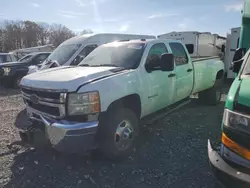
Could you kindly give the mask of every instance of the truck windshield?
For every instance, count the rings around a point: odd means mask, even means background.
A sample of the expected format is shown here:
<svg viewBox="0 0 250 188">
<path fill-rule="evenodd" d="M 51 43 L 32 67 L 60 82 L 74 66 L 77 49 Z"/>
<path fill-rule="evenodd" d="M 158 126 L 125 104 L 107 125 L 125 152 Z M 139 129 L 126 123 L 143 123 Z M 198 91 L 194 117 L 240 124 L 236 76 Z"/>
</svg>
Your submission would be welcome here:
<svg viewBox="0 0 250 188">
<path fill-rule="evenodd" d="M 65 64 L 73 55 L 79 48 L 82 45 L 80 44 L 72 44 L 68 45 L 62 45 L 56 48 L 47 59 L 50 60 L 56 61 L 61 65 Z"/>
<path fill-rule="evenodd" d="M 128 69 L 134 69 L 138 67 L 144 50 L 145 44 L 143 43 L 118 43 L 114 42 L 116 43 L 105 44 L 97 48 L 88 55 L 79 65 L 80 66 L 109 66 L 122 67 Z"/>
</svg>

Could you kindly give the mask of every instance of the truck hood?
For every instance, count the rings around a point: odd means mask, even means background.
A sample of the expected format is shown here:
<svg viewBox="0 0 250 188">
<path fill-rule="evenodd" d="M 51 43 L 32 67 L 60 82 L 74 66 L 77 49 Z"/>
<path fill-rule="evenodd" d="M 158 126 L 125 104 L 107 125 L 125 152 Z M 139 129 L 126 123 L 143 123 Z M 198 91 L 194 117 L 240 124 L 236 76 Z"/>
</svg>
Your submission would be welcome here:
<svg viewBox="0 0 250 188">
<path fill-rule="evenodd" d="M 67 90 L 69 92 L 76 91 L 81 85 L 86 84 L 90 82 L 111 76 L 116 74 L 124 69 L 113 67 L 84 67 L 76 66 L 78 67 L 66 66 L 61 66 L 63 67 L 52 68 L 36 72 L 26 76 L 21 80 L 21 86 L 31 87 L 35 88 L 48 89 Z"/>
<path fill-rule="evenodd" d="M 249 106 L 250 108 L 250 78 L 243 78 L 239 86 L 239 89 L 237 99 L 238 97 L 237 102 L 243 105 Z"/>
</svg>

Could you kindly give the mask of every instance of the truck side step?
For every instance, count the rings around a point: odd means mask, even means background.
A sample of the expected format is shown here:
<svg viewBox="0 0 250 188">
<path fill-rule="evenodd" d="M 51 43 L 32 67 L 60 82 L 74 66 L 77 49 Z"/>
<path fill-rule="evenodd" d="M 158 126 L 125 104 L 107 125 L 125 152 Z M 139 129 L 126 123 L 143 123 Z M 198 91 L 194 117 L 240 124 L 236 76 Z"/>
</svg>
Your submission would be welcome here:
<svg viewBox="0 0 250 188">
<path fill-rule="evenodd" d="M 163 118 L 174 111 L 184 106 L 185 105 L 189 104 L 191 101 L 191 99 L 189 98 L 185 98 L 187 99 L 184 99 L 172 105 L 170 105 L 170 106 L 158 111 L 157 112 L 152 114 L 148 116 L 147 116 L 141 120 L 141 123 L 146 124 L 153 124 L 154 122 Z"/>
</svg>

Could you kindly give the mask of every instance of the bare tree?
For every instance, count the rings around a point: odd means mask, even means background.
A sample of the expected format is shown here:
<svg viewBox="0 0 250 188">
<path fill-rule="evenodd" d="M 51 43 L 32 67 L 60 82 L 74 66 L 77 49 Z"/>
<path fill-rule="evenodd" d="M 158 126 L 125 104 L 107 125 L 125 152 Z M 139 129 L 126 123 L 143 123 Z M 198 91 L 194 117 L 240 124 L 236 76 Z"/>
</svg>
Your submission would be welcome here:
<svg viewBox="0 0 250 188">
<path fill-rule="evenodd" d="M 50 29 L 49 41 L 56 46 L 60 45 L 62 42 L 70 38 L 75 36 L 75 35 L 71 30 L 64 26 L 60 24 L 53 24 Z"/>
<path fill-rule="evenodd" d="M 70 29 L 63 25 L 59 24 L 54 24 L 50 25 L 46 23 L 36 23 L 28 20 L 26 21 L 5 21 L 3 25 L 0 28 L 0 52 L 6 52 L 17 49 L 37 46 L 40 45 L 52 44 L 55 46 L 59 45 L 64 41 L 76 35 Z M 80 34 L 93 33 L 91 30 L 83 30 Z"/>
</svg>

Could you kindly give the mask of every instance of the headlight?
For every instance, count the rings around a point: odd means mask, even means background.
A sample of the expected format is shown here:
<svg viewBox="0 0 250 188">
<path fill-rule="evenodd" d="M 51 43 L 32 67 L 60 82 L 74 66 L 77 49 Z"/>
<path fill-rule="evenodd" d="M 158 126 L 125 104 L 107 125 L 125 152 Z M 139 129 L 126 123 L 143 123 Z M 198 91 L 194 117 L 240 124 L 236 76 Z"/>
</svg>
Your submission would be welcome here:
<svg viewBox="0 0 250 188">
<path fill-rule="evenodd" d="M 75 93 L 69 94 L 68 101 L 68 114 L 71 115 L 79 115 L 95 113 L 100 112 L 100 102 L 99 93 L 97 92 L 90 92 L 86 93 Z"/>
<path fill-rule="evenodd" d="M 250 116 L 244 115 L 236 112 L 230 111 L 232 110 L 225 109 L 223 118 L 224 126 L 236 129 L 239 131 L 244 132 L 250 133 Z"/>
<path fill-rule="evenodd" d="M 11 70 L 10 68 L 6 67 L 3 68 L 4 72 L 4 75 L 8 75 Z"/>
</svg>

